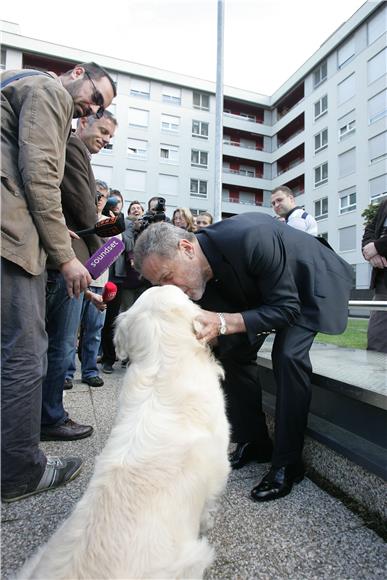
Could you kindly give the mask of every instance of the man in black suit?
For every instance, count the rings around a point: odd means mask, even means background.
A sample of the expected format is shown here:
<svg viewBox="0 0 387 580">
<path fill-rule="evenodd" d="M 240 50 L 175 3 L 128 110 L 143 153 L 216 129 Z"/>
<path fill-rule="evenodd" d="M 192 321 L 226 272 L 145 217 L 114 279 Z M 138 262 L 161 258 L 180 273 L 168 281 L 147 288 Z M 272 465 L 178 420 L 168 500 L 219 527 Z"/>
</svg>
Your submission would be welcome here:
<svg viewBox="0 0 387 580">
<path fill-rule="evenodd" d="M 370 287 L 375 289 L 374 300 L 387 300 L 387 198 L 380 205 L 372 221 L 366 224 L 362 242 L 362 250 L 364 258 L 373 266 Z M 379 311 L 371 311 L 368 327 L 368 333 L 367 350 L 374 350 L 380 352 L 387 353 L 387 312 Z"/>
<path fill-rule="evenodd" d="M 238 444 L 230 459 L 235 470 L 252 460 L 262 462 L 271 461 L 272 466 L 261 482 L 251 492 L 255 501 L 266 501 L 288 495 L 294 482 L 302 481 L 304 469 L 301 457 L 311 393 L 311 367 L 309 351 L 317 331 L 336 335 L 346 328 L 351 277 L 351 268 L 331 250 L 309 235 L 284 225 L 271 217 L 260 213 L 247 213 L 217 223 L 199 232 L 196 236 L 169 224 L 161 223 L 150 227 L 139 237 L 135 247 L 135 267 L 154 285 L 173 284 L 180 287 L 192 300 L 198 301 L 205 310 L 200 318 L 203 327 L 197 338 L 212 343 L 216 340 L 215 350 L 226 371 L 224 385 L 233 440 Z M 274 449 L 269 438 L 262 408 L 257 362 L 257 351 L 271 331 L 276 331 L 272 354 L 273 366 L 277 387 Z"/>
</svg>

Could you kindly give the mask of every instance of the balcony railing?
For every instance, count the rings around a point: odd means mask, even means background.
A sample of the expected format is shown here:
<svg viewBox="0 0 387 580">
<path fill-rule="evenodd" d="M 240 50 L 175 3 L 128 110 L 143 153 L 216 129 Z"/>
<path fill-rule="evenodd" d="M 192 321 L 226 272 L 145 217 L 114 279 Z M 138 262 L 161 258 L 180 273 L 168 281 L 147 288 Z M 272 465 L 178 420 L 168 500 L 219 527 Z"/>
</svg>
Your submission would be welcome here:
<svg viewBox="0 0 387 580">
<path fill-rule="evenodd" d="M 239 175 L 253 178 L 260 177 L 262 177 L 263 173 L 259 173 L 258 176 L 254 170 L 250 171 L 242 169 L 240 170 L 232 169 L 225 167 L 223 169 L 223 173 L 227 173 Z"/>
<path fill-rule="evenodd" d="M 304 162 L 304 158 L 298 158 L 290 162 L 286 167 L 279 169 L 278 168 L 277 174 L 280 175 L 288 171 L 298 165 Z"/>
<path fill-rule="evenodd" d="M 261 151 L 263 150 L 263 146 L 259 146 L 252 144 L 241 144 L 240 142 L 223 140 L 223 144 L 241 148 L 244 148 L 252 150 L 257 150 Z"/>
<path fill-rule="evenodd" d="M 241 205 L 257 206 L 264 207 L 270 207 L 268 206 L 264 206 L 263 201 L 258 201 L 254 200 L 250 201 L 244 200 L 242 201 L 238 199 L 232 198 L 222 198 L 222 202 L 225 203 L 235 203 Z"/>
<path fill-rule="evenodd" d="M 225 111 L 224 110 L 224 115 L 232 118 L 235 119 L 257 123 L 263 123 L 263 120 L 257 118 L 256 116 L 247 114 L 248 113 L 236 114 L 232 113 Z"/>
<path fill-rule="evenodd" d="M 302 128 L 297 131 L 291 134 L 290 136 L 283 140 L 277 142 L 277 149 L 284 145 L 292 139 L 304 131 L 304 128 Z"/>
</svg>

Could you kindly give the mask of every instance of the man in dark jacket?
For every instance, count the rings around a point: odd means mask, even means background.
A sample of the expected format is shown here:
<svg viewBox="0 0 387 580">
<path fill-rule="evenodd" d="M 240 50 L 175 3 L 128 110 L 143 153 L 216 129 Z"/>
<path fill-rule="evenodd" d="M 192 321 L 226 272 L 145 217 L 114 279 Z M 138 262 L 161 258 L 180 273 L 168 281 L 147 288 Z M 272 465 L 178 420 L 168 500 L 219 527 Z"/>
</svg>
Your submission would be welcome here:
<svg viewBox="0 0 387 580">
<path fill-rule="evenodd" d="M 231 458 L 232 467 L 236 470 L 252 460 L 272 462 L 272 468 L 252 491 L 253 500 L 264 502 L 290 493 L 293 483 L 303 479 L 304 469 L 301 458 L 311 392 L 311 367 L 309 351 L 317 331 L 333 334 L 342 333 L 346 327 L 351 276 L 351 269 L 344 261 L 314 238 L 293 228 L 285 227 L 273 218 L 259 213 L 247 213 L 217 223 L 193 235 L 163 222 L 150 227 L 137 239 L 134 257 L 136 268 L 154 285 L 175 284 L 205 309 L 200 318 L 203 327 L 197 338 L 209 342 L 217 340 L 217 354 L 226 371 L 224 386 L 234 441 L 238 444 Z M 269 439 L 262 407 L 256 355 L 259 348 L 271 331 L 276 331 L 272 352 L 273 368 L 277 386 L 277 395 L 274 450 Z"/>
<path fill-rule="evenodd" d="M 373 266 L 370 287 L 375 289 L 374 300 L 383 301 L 387 301 L 387 200 L 384 200 L 380 205 L 374 219 L 366 225 L 362 241 L 362 250 L 364 258 Z M 368 340 L 367 349 L 387 353 L 387 312 L 379 311 L 371 312 L 368 327 Z"/>
<path fill-rule="evenodd" d="M 89 425 L 83 425 L 69 418 L 63 406 L 63 394 L 66 372 L 70 364 L 80 321 L 84 296 L 83 292 L 78 298 L 70 298 L 66 291 L 65 281 L 60 271 L 54 268 L 48 262 L 46 312 L 46 328 L 48 335 L 48 362 L 47 373 L 43 384 L 41 440 L 73 440 L 82 439 L 92 434 L 93 428 Z M 64 177 L 60 187 L 63 211 L 67 227 L 72 231 L 90 228 L 97 222 L 97 202 L 95 181 L 90 162 L 91 154 L 97 153 L 109 142 L 115 131 L 116 121 L 110 111 L 104 111 L 102 118 L 92 117 L 79 119 L 76 132 L 71 136 L 67 145 Z M 82 264 L 102 245 L 101 238 L 95 235 L 90 235 L 85 237 L 72 239 L 73 250 Z"/>
</svg>

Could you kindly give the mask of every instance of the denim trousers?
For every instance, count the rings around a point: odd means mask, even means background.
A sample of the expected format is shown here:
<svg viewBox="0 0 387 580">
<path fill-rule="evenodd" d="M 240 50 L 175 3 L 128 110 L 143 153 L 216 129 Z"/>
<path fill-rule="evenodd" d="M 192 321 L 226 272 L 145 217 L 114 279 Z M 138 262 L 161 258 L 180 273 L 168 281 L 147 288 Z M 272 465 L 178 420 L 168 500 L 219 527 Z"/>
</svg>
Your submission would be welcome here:
<svg viewBox="0 0 387 580">
<path fill-rule="evenodd" d="M 83 294 L 78 298 L 68 296 L 65 280 L 59 271 L 53 270 L 48 270 L 46 293 L 46 330 L 48 335 L 47 372 L 43 385 L 42 398 L 42 426 L 57 426 L 63 424 L 68 415 L 63 406 L 63 391 L 66 372 L 70 354 L 74 348 L 79 325 L 84 295 Z"/>
<path fill-rule="evenodd" d="M 80 341 L 81 369 L 82 379 L 98 376 L 99 373 L 97 363 L 97 358 L 101 341 L 101 332 L 104 324 L 105 316 L 105 311 L 99 311 L 91 302 L 84 300 L 82 308 L 81 319 L 81 332 L 82 340 Z M 76 352 L 75 344 L 67 364 L 66 378 L 72 379 L 74 377 L 76 366 L 75 362 Z M 90 290 L 97 294 L 102 295 L 103 291 L 103 287 L 90 286 Z"/>
<path fill-rule="evenodd" d="M 42 393 L 42 382 L 46 369 L 47 337 L 44 318 L 45 306 L 45 272 L 37 276 L 30 275 L 14 263 L 1 258 L 1 340 L 2 367 L 1 374 L 1 432 L 2 458 L 1 467 L 2 491 L 7 492 L 17 489 L 23 492 L 35 489 L 44 471 L 46 463 L 45 454 L 39 449 Z"/>
</svg>

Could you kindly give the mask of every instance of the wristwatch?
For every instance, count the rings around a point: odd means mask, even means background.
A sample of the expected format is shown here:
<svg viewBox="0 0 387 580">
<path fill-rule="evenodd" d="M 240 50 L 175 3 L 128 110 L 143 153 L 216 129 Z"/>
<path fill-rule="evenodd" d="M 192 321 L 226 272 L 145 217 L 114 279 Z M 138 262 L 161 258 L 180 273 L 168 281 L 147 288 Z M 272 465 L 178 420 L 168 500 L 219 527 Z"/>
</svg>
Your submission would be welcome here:
<svg viewBox="0 0 387 580">
<path fill-rule="evenodd" d="M 227 325 L 223 313 L 217 313 L 220 323 L 219 330 L 219 334 L 221 335 L 225 335 L 227 332 Z"/>
</svg>

